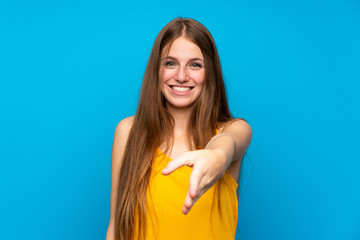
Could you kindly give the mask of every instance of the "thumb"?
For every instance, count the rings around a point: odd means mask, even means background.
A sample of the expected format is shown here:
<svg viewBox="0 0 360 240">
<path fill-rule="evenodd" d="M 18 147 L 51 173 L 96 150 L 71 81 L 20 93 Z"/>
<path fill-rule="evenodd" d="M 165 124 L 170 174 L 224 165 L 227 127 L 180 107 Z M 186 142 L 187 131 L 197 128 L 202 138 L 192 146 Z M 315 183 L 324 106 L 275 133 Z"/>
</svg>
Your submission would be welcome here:
<svg viewBox="0 0 360 240">
<path fill-rule="evenodd" d="M 198 187 L 198 177 L 195 170 L 195 175 L 194 173 L 194 169 L 192 173 L 190 176 L 189 183 L 189 187 L 185 200 L 183 208 L 183 213 L 186 214 L 188 213 L 196 201 L 198 197 L 197 195 Z"/>
</svg>

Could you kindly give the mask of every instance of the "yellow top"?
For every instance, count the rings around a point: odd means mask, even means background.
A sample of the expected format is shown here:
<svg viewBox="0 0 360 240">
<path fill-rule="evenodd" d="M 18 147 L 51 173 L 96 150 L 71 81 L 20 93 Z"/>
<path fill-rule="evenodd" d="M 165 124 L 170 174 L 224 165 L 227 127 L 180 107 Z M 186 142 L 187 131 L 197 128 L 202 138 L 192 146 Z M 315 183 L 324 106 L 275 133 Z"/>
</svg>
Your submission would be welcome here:
<svg viewBox="0 0 360 240">
<path fill-rule="evenodd" d="M 217 239 L 221 240 L 234 239 L 236 230 L 238 214 L 238 203 L 236 193 L 238 184 L 227 170 L 222 178 L 217 182 L 220 183 L 220 210 L 219 212 L 218 199 L 217 184 L 213 186 L 199 198 L 187 215 L 182 214 L 182 210 L 189 185 L 189 180 L 192 168 L 185 166 L 178 169 L 166 177 L 160 173 L 164 169 L 168 162 L 172 160 L 158 149 L 153 162 L 151 175 L 146 196 L 147 207 L 146 216 L 146 239 L 167 240 L 203 240 L 208 240 Z M 135 230 L 135 239 L 137 239 L 138 232 Z"/>
</svg>

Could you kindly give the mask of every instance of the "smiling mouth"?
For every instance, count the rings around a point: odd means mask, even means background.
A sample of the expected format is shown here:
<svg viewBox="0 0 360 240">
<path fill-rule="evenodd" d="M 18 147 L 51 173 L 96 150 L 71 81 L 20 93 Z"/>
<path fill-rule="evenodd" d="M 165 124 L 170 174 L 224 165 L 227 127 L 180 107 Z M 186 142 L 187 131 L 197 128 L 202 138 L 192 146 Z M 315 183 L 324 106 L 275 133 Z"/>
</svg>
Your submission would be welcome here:
<svg viewBox="0 0 360 240">
<path fill-rule="evenodd" d="M 180 86 L 170 85 L 170 88 L 177 92 L 187 92 L 193 89 L 195 87 L 184 86 Z"/>
</svg>

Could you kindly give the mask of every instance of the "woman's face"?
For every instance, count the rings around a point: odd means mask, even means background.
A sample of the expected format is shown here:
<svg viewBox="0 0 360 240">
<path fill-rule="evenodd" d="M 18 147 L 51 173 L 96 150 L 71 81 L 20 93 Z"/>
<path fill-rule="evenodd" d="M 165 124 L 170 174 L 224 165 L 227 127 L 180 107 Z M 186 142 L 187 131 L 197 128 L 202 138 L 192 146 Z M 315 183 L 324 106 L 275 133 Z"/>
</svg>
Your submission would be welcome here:
<svg viewBox="0 0 360 240">
<path fill-rule="evenodd" d="M 169 46 L 165 46 L 163 50 L 159 75 L 160 77 L 160 83 L 162 92 L 166 100 L 167 108 L 187 108 L 191 107 L 201 94 L 205 77 L 205 71 L 203 54 L 198 46 L 194 43 L 183 37 L 179 37 Z"/>
</svg>

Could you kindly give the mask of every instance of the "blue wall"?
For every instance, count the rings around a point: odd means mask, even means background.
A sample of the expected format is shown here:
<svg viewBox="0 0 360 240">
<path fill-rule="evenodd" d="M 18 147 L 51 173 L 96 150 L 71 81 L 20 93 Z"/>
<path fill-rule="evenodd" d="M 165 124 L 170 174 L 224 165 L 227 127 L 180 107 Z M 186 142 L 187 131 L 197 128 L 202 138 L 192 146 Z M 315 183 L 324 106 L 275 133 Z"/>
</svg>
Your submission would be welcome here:
<svg viewBox="0 0 360 240">
<path fill-rule="evenodd" d="M 135 113 L 142 77 L 153 42 L 158 32 L 168 21 L 178 16 L 195 18 L 208 27 L 217 42 L 226 81 L 231 109 L 235 116 L 247 119 L 253 130 L 253 139 L 242 167 L 239 202 L 239 219 L 237 239 L 242 240 L 278 239 L 360 239 L 360 159 L 359 155 L 360 63 L 360 2 L 355 0 L 321 1 L 267 1 L 255 0 L 226 2 L 210 1 L 128 2 L 114 1 L 5 1 L 0 2 L 0 233 L 0 239 L 104 239 L 109 217 L 110 176 L 112 139 L 116 124 L 123 118 Z"/>
</svg>

